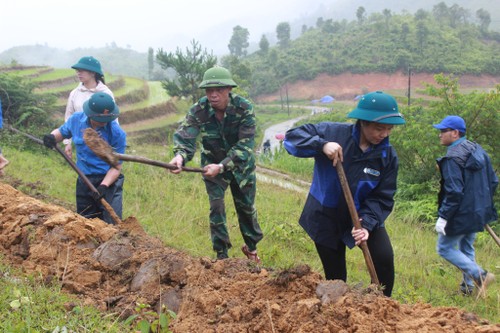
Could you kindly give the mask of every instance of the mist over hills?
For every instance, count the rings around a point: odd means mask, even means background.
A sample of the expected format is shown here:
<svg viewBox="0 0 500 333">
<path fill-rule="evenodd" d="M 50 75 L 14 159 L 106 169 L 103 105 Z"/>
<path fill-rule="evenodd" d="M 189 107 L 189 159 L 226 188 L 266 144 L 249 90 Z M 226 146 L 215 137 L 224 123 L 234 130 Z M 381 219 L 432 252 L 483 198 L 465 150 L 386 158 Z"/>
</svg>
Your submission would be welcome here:
<svg viewBox="0 0 500 333">
<path fill-rule="evenodd" d="M 123 48 L 113 45 L 102 48 L 81 48 L 68 51 L 43 45 L 18 46 L 10 49 L 0 54 L 0 64 L 9 64 L 13 61 L 22 65 L 48 66 L 56 68 L 69 68 L 79 60 L 83 56 L 93 56 L 101 61 L 105 74 L 124 75 L 146 79 L 148 74 L 147 53 L 142 53 L 131 49 Z"/>
<path fill-rule="evenodd" d="M 419 9 L 430 11 L 436 4 L 443 2 L 448 6 L 457 5 L 467 9 L 469 16 L 469 21 L 473 23 L 477 22 L 475 14 L 478 9 L 482 8 L 488 11 L 491 16 L 490 30 L 500 31 L 500 1 L 482 0 L 466 0 L 444 1 L 431 0 L 411 1 L 392 0 L 380 1 L 352 0 L 310 0 L 311 11 L 298 17 L 290 17 L 291 39 L 299 37 L 304 27 L 315 27 L 318 18 L 339 21 L 343 20 L 356 21 L 356 10 L 361 6 L 365 8 L 367 16 L 388 9 L 393 13 L 414 13 Z M 57 68 L 68 68 L 78 60 L 81 56 L 92 55 L 101 60 L 105 72 L 146 78 L 148 72 L 147 67 L 147 53 L 137 51 L 129 47 L 122 47 L 113 42 L 104 47 L 98 48 L 81 48 L 70 50 L 66 50 L 39 44 L 35 45 L 15 46 L 5 51 L 0 54 L 0 65 L 14 62 L 25 65 L 45 65 Z M 198 39 L 202 46 L 220 57 L 229 53 L 227 48 L 233 27 L 239 24 L 250 31 L 248 54 L 258 50 L 258 42 L 261 36 L 255 36 L 252 32 L 252 28 L 241 23 L 235 22 L 233 26 L 215 26 L 204 35 Z M 269 31 L 266 35 L 272 46 L 276 43 L 276 31 Z M 220 35 L 212 32 L 225 30 L 228 37 L 225 41 Z M 183 44 L 178 46 L 182 51 L 190 41 L 186 40 Z M 276 27 L 280 22 L 275 22 Z"/>
<path fill-rule="evenodd" d="M 370 1 L 362 0 L 350 0 L 328 1 L 322 0 L 317 7 L 311 6 L 316 9 L 306 16 L 290 21 L 292 28 L 292 34 L 299 35 L 302 25 L 315 26 L 317 18 L 340 20 L 354 20 L 356 17 L 356 11 L 361 6 L 365 8 L 367 15 L 387 9 L 394 13 L 407 12 L 413 14 L 419 9 L 430 10 L 438 3 L 443 2 L 449 7 L 456 4 L 470 11 L 469 13 L 472 20 L 475 21 L 475 12 L 482 8 L 490 12 L 491 18 L 490 30 L 500 31 L 500 2 L 488 0 L 458 0 L 450 1 L 428 0 L 413 1 L 403 0 Z M 275 40 L 274 31 L 271 35 Z"/>
</svg>

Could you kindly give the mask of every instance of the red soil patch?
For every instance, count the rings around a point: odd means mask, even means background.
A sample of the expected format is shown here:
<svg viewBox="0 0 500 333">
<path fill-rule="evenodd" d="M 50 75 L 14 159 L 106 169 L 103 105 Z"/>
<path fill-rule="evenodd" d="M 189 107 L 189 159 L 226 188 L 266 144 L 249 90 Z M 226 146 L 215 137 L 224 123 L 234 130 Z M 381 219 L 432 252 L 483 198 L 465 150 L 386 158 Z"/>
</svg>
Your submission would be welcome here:
<svg viewBox="0 0 500 333">
<path fill-rule="evenodd" d="M 405 305 L 386 297 L 375 289 L 352 289 L 341 281 L 324 281 L 318 273 L 312 272 L 308 266 L 302 265 L 280 272 L 255 266 L 249 260 L 234 258 L 218 262 L 208 258 L 195 258 L 174 249 L 163 246 L 160 241 L 147 235 L 134 217 L 130 217 L 117 226 L 110 226 L 97 219 L 89 220 L 59 206 L 45 203 L 25 195 L 6 184 L 0 182 L 0 250 L 8 263 L 23 269 L 27 273 L 37 273 L 46 280 L 61 283 L 64 291 L 76 295 L 84 304 L 96 306 L 102 310 L 120 314 L 123 319 L 129 316 L 136 302 L 147 303 L 154 307 L 165 304 L 179 315 L 171 324 L 172 332 L 410 332 L 500 332 L 500 324 L 489 324 L 475 315 L 452 307 L 433 307 L 427 304 Z"/>
<path fill-rule="evenodd" d="M 339 100 L 352 100 L 355 96 L 372 91 L 381 90 L 406 90 L 408 87 L 408 78 L 407 73 L 399 72 L 392 74 L 380 73 L 358 74 L 346 73 L 335 75 L 320 74 L 314 80 L 308 81 L 298 81 L 288 85 L 288 94 L 290 99 L 307 99 L 311 100 L 318 99 L 326 95 L 330 95 Z M 484 75 L 479 76 L 465 75 L 459 78 L 459 83 L 462 88 L 491 88 L 500 83 L 500 76 Z M 413 73 L 411 79 L 411 90 L 424 88 L 423 82 L 435 84 L 434 74 L 420 73 Z M 261 96 L 256 100 L 260 103 L 272 102 L 281 100 L 278 92 L 268 95 Z"/>
</svg>

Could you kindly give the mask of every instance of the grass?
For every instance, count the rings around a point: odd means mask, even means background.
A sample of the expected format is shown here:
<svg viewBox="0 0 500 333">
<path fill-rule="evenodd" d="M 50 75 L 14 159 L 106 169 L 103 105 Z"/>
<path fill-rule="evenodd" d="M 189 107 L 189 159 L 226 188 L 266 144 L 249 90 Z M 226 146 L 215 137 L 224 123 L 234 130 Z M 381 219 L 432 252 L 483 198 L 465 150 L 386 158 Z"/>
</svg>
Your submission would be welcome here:
<svg viewBox="0 0 500 333">
<path fill-rule="evenodd" d="M 465 297 L 461 295 L 458 289 L 462 276 L 459 270 L 438 256 L 435 249 L 437 237 L 432 228 L 427 228 L 417 221 L 407 224 L 397 212 L 389 219 L 388 228 L 394 248 L 396 266 L 397 264 L 396 283 L 393 298 L 405 303 L 425 302 L 437 306 L 451 306 L 475 313 L 496 323 L 500 322 L 500 289 L 498 282 L 488 287 L 487 299 L 476 299 L 476 297 Z M 500 271 L 498 264 L 498 247 L 491 237 L 485 233 L 480 233 L 476 244 L 476 260 L 484 268 L 498 275 Z"/>
<path fill-rule="evenodd" d="M 123 332 L 128 329 L 113 316 L 105 315 L 94 308 L 83 305 L 77 298 L 62 292 L 57 284 L 44 284 L 42 277 L 36 276 L 25 277 L 21 272 L 16 272 L 10 267 L 0 264 L 0 321 L 0 331 L 5 332 L 83 332 Z"/>
<path fill-rule="evenodd" d="M 140 102 L 127 105 L 123 108 L 124 112 L 129 110 L 145 108 L 149 106 L 158 104 L 163 103 L 169 100 L 170 98 L 165 90 L 161 87 L 161 82 L 157 81 L 148 81 L 147 83 L 149 86 L 149 94 L 148 98 Z"/>
<path fill-rule="evenodd" d="M 63 92 L 67 92 L 72 90 L 77 87 L 78 83 L 79 84 L 77 80 L 75 78 L 75 81 L 64 85 L 60 85 L 54 88 L 47 89 L 45 90 L 40 90 L 44 92 L 56 93 Z M 66 104 L 69 94 L 68 92 L 68 96 L 65 96 L 62 98 Z"/>
<path fill-rule="evenodd" d="M 54 69 L 51 71 L 45 72 L 32 79 L 32 81 L 40 83 L 52 81 L 59 79 L 74 78 L 74 83 L 71 84 L 75 87 L 78 83 L 78 79 L 76 74 L 75 69 L 67 68 L 69 69 Z M 107 84 L 120 78 L 120 76 L 115 76 L 108 74 L 106 76 L 106 82 Z M 56 87 L 45 90 L 48 92 L 59 91 L 61 87 Z M 41 71 L 39 68 L 37 72 Z M 23 72 L 29 70 L 23 70 Z"/>
<path fill-rule="evenodd" d="M 74 69 L 54 69 L 54 70 L 41 74 L 33 79 L 34 82 L 38 82 L 51 81 L 58 79 L 64 79 L 70 77 L 76 77 Z"/>
<path fill-rule="evenodd" d="M 130 92 L 138 89 L 142 89 L 142 88 L 145 83 L 145 81 L 141 79 L 129 77 L 124 77 L 125 83 L 123 86 L 118 89 L 114 90 L 113 93 L 116 97 L 120 96 L 125 95 Z"/>
<path fill-rule="evenodd" d="M 162 83 L 159 81 L 148 81 L 150 95 L 148 100 L 146 100 L 150 103 L 147 105 L 153 105 L 158 104 L 170 99 L 170 97 L 163 87 L 162 88 Z"/>
<path fill-rule="evenodd" d="M 278 170 L 285 173 L 292 174 L 301 180 L 310 182 L 312 178 L 312 173 L 314 165 L 314 160 L 309 158 L 297 158 L 290 155 L 284 150 L 281 146 L 280 149 L 270 156 L 263 155 L 259 156 L 259 162 L 264 166 Z"/>
<path fill-rule="evenodd" d="M 16 70 L 10 71 L 7 73 L 14 75 L 24 77 L 29 77 L 35 75 L 36 75 L 42 71 L 43 71 L 50 68 L 51 67 L 39 66 L 41 67 L 29 68 L 20 70 Z"/>
<path fill-rule="evenodd" d="M 185 117 L 185 113 L 189 109 L 190 105 L 186 100 L 176 101 L 177 110 L 178 108 L 182 112 L 167 114 L 162 117 L 154 118 L 122 126 L 124 130 L 128 133 L 130 137 L 134 136 L 135 132 L 144 131 L 142 130 L 160 129 L 180 121 Z M 164 91 L 161 87 L 161 82 L 155 82 L 151 85 L 150 83 L 150 102 L 153 103 L 154 101 L 159 103 L 167 101 L 169 99 L 168 95 L 164 94 Z"/>
<path fill-rule="evenodd" d="M 200 175 L 185 172 L 179 175 L 174 175 L 161 168 L 130 162 L 124 164 L 123 171 L 125 176 L 124 193 L 124 217 L 135 215 L 147 232 L 158 237 L 168 246 L 183 250 L 194 256 L 214 256 L 211 247 L 208 217 L 208 199 Z M 425 302 L 437 306 L 454 306 L 476 314 L 495 323 L 500 323 L 500 287 L 498 282 L 489 287 L 487 298 L 478 300 L 473 297 L 464 297 L 458 294 L 458 288 L 461 278 L 460 272 L 438 256 L 435 250 L 436 233 L 422 220 L 421 205 L 404 202 L 404 208 L 399 204 L 386 223 L 395 252 L 396 276 L 393 298 L 403 303 Z M 256 198 L 259 220 L 265 236 L 259 244 L 259 251 L 266 266 L 274 269 L 287 268 L 305 262 L 318 272 L 322 272 L 322 267 L 312 242 L 297 223 L 306 198 L 304 193 L 284 188 L 259 180 Z M 29 150 L 19 150 L 0 137 L 0 145 L 11 164 L 6 170 L 8 177 L 22 180 L 21 190 L 33 194 L 41 193 L 74 208 L 74 191 L 75 173 L 58 154 L 39 146 Z M 270 158 L 259 157 L 259 163 L 287 172 L 302 180 L 311 181 L 312 160 L 308 159 L 296 159 L 283 152 Z M 500 267 L 498 261 L 498 247 L 487 233 L 481 233 L 476 243 L 477 261 L 485 268 L 500 277 Z M 360 281 L 367 285 L 369 278 L 361 251 L 355 249 L 348 252 L 348 282 L 354 284 Z M 137 145 L 131 140 L 127 153 L 167 162 L 171 160 L 171 148 L 167 146 Z M 230 256 L 242 257 L 239 248 L 243 241 L 239 231 L 231 196 L 228 191 L 226 198 L 228 226 L 233 247 L 229 252 Z M 256 107 L 259 127 L 264 128 L 274 122 L 290 119 L 278 106 L 274 109 Z M 304 114 L 308 111 L 294 107 L 291 117 Z M 11 291 L 3 289 L 1 296 L 9 299 Z M 191 165 L 199 166 L 195 160 Z"/>
<path fill-rule="evenodd" d="M 184 115 L 176 113 L 178 114 L 168 114 L 162 117 L 156 118 L 150 120 L 142 121 L 121 126 L 129 134 L 133 134 L 133 132 L 146 130 L 151 129 L 162 128 L 179 121 L 184 118 Z"/>
</svg>

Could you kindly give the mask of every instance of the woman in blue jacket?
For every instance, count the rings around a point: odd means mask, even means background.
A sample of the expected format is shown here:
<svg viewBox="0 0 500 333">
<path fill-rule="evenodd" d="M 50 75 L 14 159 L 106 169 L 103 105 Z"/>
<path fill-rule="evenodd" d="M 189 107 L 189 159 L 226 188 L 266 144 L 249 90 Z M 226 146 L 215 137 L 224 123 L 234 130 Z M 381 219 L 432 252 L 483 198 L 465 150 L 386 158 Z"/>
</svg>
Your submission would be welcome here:
<svg viewBox="0 0 500 333">
<path fill-rule="evenodd" d="M 95 130 L 104 141 L 116 152 L 123 155 L 126 147 L 126 133 L 115 120 L 119 117 L 119 108 L 115 103 L 112 96 L 102 92 L 95 92 L 88 100 L 83 103 L 83 111 L 73 113 L 64 124 L 43 137 L 44 145 L 51 149 L 64 139 L 72 138 L 76 148 L 76 165 L 97 190 L 93 192 L 82 178 L 78 177 L 76 183 L 76 203 L 77 213 L 87 218 L 99 218 L 110 225 L 115 223 L 112 217 L 101 203 L 101 198 L 108 202 L 118 217 L 122 219 L 124 176 L 121 172 L 122 164 L 112 167 L 94 153 L 84 140 L 85 129 L 91 128 Z"/>
<path fill-rule="evenodd" d="M 355 124 L 326 122 L 304 125 L 288 130 L 284 142 L 284 147 L 292 155 L 298 157 L 313 157 L 315 161 L 313 179 L 309 194 L 299 222 L 314 242 L 328 280 L 339 279 L 346 281 L 347 277 L 346 260 L 346 246 L 352 248 L 362 242 L 367 242 L 379 281 L 384 287 L 383 291 L 386 296 L 391 296 L 394 282 L 394 270 L 393 249 L 383 223 L 393 209 L 397 181 L 398 159 L 395 151 L 389 142 L 389 135 L 394 126 L 404 124 L 405 120 L 399 112 L 396 100 L 388 94 L 378 91 L 363 95 L 356 108 L 348 114 L 349 118 L 359 119 Z M 338 162 L 342 162 L 361 223 L 362 228 L 357 230 L 353 228 L 352 222 L 335 167 Z"/>
</svg>

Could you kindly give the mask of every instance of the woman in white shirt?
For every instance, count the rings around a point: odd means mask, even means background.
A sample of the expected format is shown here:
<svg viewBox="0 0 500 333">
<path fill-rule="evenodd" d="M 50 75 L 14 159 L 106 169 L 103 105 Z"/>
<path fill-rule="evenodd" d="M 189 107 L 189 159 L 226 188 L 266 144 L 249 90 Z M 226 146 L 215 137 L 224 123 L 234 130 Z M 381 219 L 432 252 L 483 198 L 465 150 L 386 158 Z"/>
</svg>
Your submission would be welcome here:
<svg viewBox="0 0 500 333">
<path fill-rule="evenodd" d="M 70 93 L 66 107 L 65 116 L 65 122 L 74 113 L 78 111 L 83 111 L 83 103 L 91 97 L 95 92 L 103 92 L 111 96 L 114 101 L 114 96 L 112 92 L 105 84 L 104 75 L 102 71 L 100 62 L 92 56 L 84 56 L 76 64 L 70 67 L 76 70 L 76 73 L 80 82 L 78 86 Z M 70 139 L 64 139 L 65 148 L 65 152 L 71 159 L 72 155 L 72 147 Z"/>
</svg>

